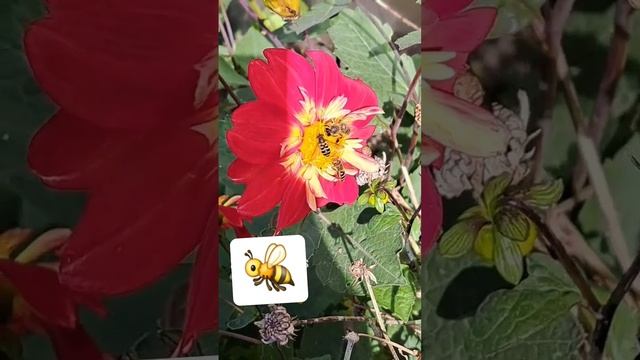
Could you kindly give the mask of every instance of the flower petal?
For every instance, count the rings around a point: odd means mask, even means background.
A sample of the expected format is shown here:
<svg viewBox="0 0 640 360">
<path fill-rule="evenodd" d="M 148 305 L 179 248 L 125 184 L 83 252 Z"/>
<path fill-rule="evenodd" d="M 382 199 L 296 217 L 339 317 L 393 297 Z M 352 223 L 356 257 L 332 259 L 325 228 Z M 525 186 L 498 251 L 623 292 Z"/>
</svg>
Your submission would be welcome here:
<svg viewBox="0 0 640 360">
<path fill-rule="evenodd" d="M 144 0 L 133 3 L 118 1 L 99 2 L 76 10 L 61 1 L 51 1 L 51 16 L 32 25 L 25 34 L 25 50 L 36 79 L 41 87 L 58 105 L 74 115 L 105 127 L 139 129 L 184 121 L 185 115 L 194 112 L 194 93 L 200 74 L 194 67 L 213 50 L 217 32 L 217 22 L 210 19 L 217 9 L 214 1 L 192 1 L 186 6 L 171 0 Z"/>
<path fill-rule="evenodd" d="M 215 150 L 202 135 L 191 131 L 170 132 L 148 144 L 137 153 L 133 153 L 110 178 L 107 186 L 93 190 L 84 214 L 80 220 L 62 253 L 61 281 L 78 290 L 112 295 L 126 293 L 150 283 L 171 269 L 197 246 L 215 200 L 217 171 Z"/>
<path fill-rule="evenodd" d="M 431 10 L 437 14 L 441 17 L 452 15 L 464 9 L 471 4 L 473 0 L 430 0 L 422 4 L 423 9 L 426 8 Z"/>
<path fill-rule="evenodd" d="M 293 51 L 286 49 L 268 49 L 263 52 L 268 62 L 261 60 L 254 60 L 249 63 L 248 71 L 248 75 L 251 87 L 258 99 L 287 109 L 291 114 L 295 114 L 299 112 L 302 106 L 299 102 L 303 99 L 300 88 L 304 88 L 313 100 L 315 93 L 315 78 L 312 66 L 306 59 Z"/>
<path fill-rule="evenodd" d="M 71 329 L 53 326 L 45 326 L 45 329 L 50 338 L 56 353 L 57 359 L 62 360 L 101 360 L 106 359 L 93 340 L 80 324 Z"/>
<path fill-rule="evenodd" d="M 434 181 L 431 175 L 429 168 L 423 166 L 422 171 L 422 198 L 423 208 L 422 235 L 422 256 L 426 256 L 435 244 L 442 230 L 443 216 L 443 212 L 442 199 L 437 189 Z"/>
<path fill-rule="evenodd" d="M 433 138 L 439 143 L 456 150 L 476 157 L 488 157 L 503 153 L 506 151 L 510 134 L 505 125 L 491 113 L 480 107 L 441 91 L 433 89 L 423 89 L 423 102 L 422 128 L 423 134 Z"/>
<path fill-rule="evenodd" d="M 314 100 L 315 100 L 318 107 L 325 107 L 336 97 L 346 95 L 341 88 L 340 83 L 344 76 L 340 71 L 334 57 L 323 51 L 308 51 L 307 54 L 313 61 L 313 65 L 315 70 L 316 88 Z"/>
<path fill-rule="evenodd" d="M 213 210 L 211 214 L 201 243 L 198 250 L 196 260 L 192 270 L 187 300 L 186 315 L 183 334 L 178 351 L 180 355 L 186 355 L 190 350 L 189 344 L 193 344 L 201 333 L 218 328 L 218 245 L 217 241 L 218 233 L 217 211 Z"/>
<path fill-rule="evenodd" d="M 36 134 L 31 141 L 28 158 L 29 165 L 47 185 L 60 189 L 70 189 L 79 190 L 86 189 L 92 183 L 102 181 L 113 168 L 118 159 L 118 155 L 129 150 L 140 136 L 130 132 L 103 129 L 85 120 L 72 115 L 62 110 L 46 123 Z"/>
<path fill-rule="evenodd" d="M 284 109 L 263 101 L 258 101 L 241 105 L 232 115 L 233 126 L 226 135 L 229 148 L 237 157 L 253 164 L 263 164 L 272 163 L 280 159 L 282 148 L 286 138 L 291 134 L 291 130 L 297 120 L 288 114 Z"/>
<path fill-rule="evenodd" d="M 337 181 L 339 182 L 328 181 L 324 179 L 321 179 L 321 183 L 327 196 L 327 200 L 330 202 L 342 205 L 343 204 L 354 204 L 358 197 L 358 186 L 354 176 L 346 176 L 343 182 Z"/>
<path fill-rule="evenodd" d="M 377 172 L 379 168 L 379 164 L 373 159 L 361 153 L 350 148 L 345 148 L 342 154 L 342 159 L 350 164 L 354 167 L 360 170 L 371 173 Z"/>
<path fill-rule="evenodd" d="M 285 169 L 279 163 L 274 165 L 263 167 L 258 177 L 251 179 L 246 188 L 238 204 L 238 211 L 241 216 L 246 217 L 254 217 L 262 215 L 277 205 L 281 200 L 287 186 Z"/>
<path fill-rule="evenodd" d="M 57 326 L 71 328 L 75 327 L 77 321 L 75 305 L 71 293 L 59 281 L 56 272 L 50 269 L 38 266 L 21 264 L 7 260 L 0 260 L 0 273 L 11 283 L 18 293 L 38 316 L 48 323 Z"/>
<path fill-rule="evenodd" d="M 453 16 L 445 18 L 441 17 L 437 23 L 427 28 L 423 31 L 422 44 L 422 49 L 425 50 L 433 49 L 437 50 L 444 49 L 448 51 L 461 52 L 471 52 L 483 42 L 493 26 L 497 12 L 496 8 L 475 8 Z"/>
<path fill-rule="evenodd" d="M 306 216 L 309 214 L 310 210 L 306 198 L 306 182 L 303 180 L 290 175 L 288 183 L 287 190 L 282 198 L 282 202 L 279 211 L 277 220 L 276 231 L 278 232 L 299 222 Z"/>
</svg>

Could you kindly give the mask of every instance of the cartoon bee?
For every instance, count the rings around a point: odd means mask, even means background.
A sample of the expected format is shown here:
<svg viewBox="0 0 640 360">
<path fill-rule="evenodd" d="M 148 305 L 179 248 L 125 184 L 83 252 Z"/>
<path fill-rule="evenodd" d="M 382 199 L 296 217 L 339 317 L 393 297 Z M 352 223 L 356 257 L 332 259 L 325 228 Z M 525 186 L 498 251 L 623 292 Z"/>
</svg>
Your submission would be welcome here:
<svg viewBox="0 0 640 360">
<path fill-rule="evenodd" d="M 285 20 L 295 20 L 299 18 L 300 14 L 301 0 L 264 0 L 265 6 L 274 12 L 279 15 Z"/>
<path fill-rule="evenodd" d="M 269 291 L 275 290 L 278 291 L 287 291 L 283 284 L 295 285 L 290 272 L 287 268 L 279 264 L 283 262 L 287 255 L 284 246 L 280 244 L 271 243 L 268 247 L 265 254 L 265 263 L 253 257 L 252 251 L 248 250 L 244 255 L 250 258 L 245 265 L 245 271 L 248 276 L 253 278 L 254 285 L 258 286 L 266 280 L 266 285 Z"/>
<path fill-rule="evenodd" d="M 344 181 L 345 177 L 345 172 L 343 164 L 341 160 L 337 159 L 332 162 L 332 165 L 335 171 L 338 178 L 340 182 Z"/>
<path fill-rule="evenodd" d="M 317 138 L 319 147 L 321 152 L 323 156 L 328 157 L 330 156 L 331 152 L 329 145 L 321 134 L 319 134 Z"/>
</svg>

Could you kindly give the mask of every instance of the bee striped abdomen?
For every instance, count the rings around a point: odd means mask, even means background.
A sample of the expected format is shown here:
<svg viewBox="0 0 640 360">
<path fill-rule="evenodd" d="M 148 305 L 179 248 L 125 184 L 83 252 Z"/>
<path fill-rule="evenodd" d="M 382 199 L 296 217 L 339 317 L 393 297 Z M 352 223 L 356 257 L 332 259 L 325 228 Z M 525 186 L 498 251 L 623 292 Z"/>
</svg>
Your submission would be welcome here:
<svg viewBox="0 0 640 360">
<path fill-rule="evenodd" d="M 285 267 L 280 265 L 275 266 L 275 273 L 273 279 L 276 283 L 281 284 L 289 284 L 294 285 L 294 283 L 292 279 L 290 271 Z"/>
<path fill-rule="evenodd" d="M 322 135 L 318 135 L 318 144 L 321 152 L 323 156 L 328 157 L 330 156 L 331 150 L 328 143 L 326 141 Z"/>
</svg>

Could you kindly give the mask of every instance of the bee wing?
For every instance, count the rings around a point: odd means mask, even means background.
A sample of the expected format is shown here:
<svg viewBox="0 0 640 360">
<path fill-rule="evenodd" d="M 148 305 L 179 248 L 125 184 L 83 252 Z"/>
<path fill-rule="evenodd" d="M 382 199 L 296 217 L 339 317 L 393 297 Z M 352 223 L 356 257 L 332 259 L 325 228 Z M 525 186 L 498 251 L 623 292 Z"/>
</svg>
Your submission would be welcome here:
<svg viewBox="0 0 640 360">
<path fill-rule="evenodd" d="M 286 250 L 282 245 L 271 244 L 267 250 L 267 255 L 266 253 L 265 259 L 267 266 L 272 267 L 281 263 L 287 257 Z"/>
</svg>

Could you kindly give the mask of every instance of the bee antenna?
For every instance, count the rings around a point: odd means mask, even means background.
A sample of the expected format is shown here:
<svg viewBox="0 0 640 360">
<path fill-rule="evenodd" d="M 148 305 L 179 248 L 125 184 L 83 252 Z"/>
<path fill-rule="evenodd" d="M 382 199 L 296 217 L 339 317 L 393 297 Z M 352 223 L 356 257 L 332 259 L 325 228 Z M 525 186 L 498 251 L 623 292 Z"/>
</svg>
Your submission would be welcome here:
<svg viewBox="0 0 640 360">
<path fill-rule="evenodd" d="M 248 251 L 243 254 L 248 257 L 250 258 L 248 259 L 253 259 L 253 256 L 251 250 L 246 250 Z"/>
</svg>

